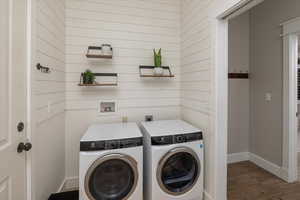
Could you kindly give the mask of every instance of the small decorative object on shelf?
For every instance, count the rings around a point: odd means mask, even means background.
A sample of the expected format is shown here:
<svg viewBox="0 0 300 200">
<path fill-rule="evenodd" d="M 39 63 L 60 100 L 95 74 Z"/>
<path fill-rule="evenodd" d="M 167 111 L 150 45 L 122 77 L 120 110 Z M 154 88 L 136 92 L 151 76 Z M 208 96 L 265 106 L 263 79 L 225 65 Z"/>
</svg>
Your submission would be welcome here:
<svg viewBox="0 0 300 200">
<path fill-rule="evenodd" d="M 113 55 L 113 47 L 112 49 L 111 45 L 107 44 L 103 44 L 102 46 L 89 46 L 88 49 L 86 56 L 88 58 L 97 58 L 112 59 Z"/>
<path fill-rule="evenodd" d="M 38 70 L 43 73 L 51 73 L 51 71 L 49 67 L 42 66 L 39 62 L 36 66 L 37 70 Z"/>
<path fill-rule="evenodd" d="M 140 77 L 175 77 L 172 73 L 169 66 L 161 66 L 161 67 L 163 71 L 160 75 L 155 74 L 154 75 L 152 69 L 153 70 L 157 67 L 153 66 L 146 66 L 143 65 L 139 66 L 139 69 Z M 152 72 L 153 73 L 145 73 L 146 70 L 151 70 Z M 164 73 L 164 72 L 168 72 L 169 73 Z"/>
<path fill-rule="evenodd" d="M 86 70 L 86 72 L 82 73 L 80 79 L 80 83 L 77 85 L 82 86 L 117 86 L 118 84 L 118 74 L 116 73 L 94 73 L 89 70 Z M 115 80 L 110 80 L 104 79 L 106 80 L 100 80 L 100 77 L 113 77 L 114 79 Z"/>
<path fill-rule="evenodd" d="M 155 49 L 153 49 L 154 57 L 154 75 L 159 76 L 163 74 L 162 62 L 161 49 L 161 47 L 157 53 Z"/>
<path fill-rule="evenodd" d="M 94 73 L 90 70 L 89 69 L 85 71 L 82 75 L 82 83 L 85 84 L 94 84 L 95 82 L 95 77 Z"/>
<path fill-rule="evenodd" d="M 102 53 L 103 55 L 112 56 L 113 49 L 111 45 L 109 44 L 102 44 Z"/>
</svg>

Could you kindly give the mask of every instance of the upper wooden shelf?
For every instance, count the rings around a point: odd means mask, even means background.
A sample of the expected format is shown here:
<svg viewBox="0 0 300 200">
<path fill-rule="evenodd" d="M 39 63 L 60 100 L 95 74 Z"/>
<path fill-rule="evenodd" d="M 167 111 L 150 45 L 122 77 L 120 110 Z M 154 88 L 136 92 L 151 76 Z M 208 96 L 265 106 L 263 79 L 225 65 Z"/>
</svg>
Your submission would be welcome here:
<svg viewBox="0 0 300 200">
<path fill-rule="evenodd" d="M 110 48 L 109 46 L 111 53 L 111 55 L 102 54 L 102 52 L 103 48 L 100 46 L 89 46 L 87 52 L 86 57 L 89 58 L 96 58 L 100 59 L 98 58 L 107 59 L 112 59 L 113 57 L 113 49 L 109 44 Z M 93 51 L 93 53 L 90 52 Z"/>
<path fill-rule="evenodd" d="M 86 54 L 86 57 L 89 58 L 98 58 L 107 59 L 111 59 L 114 57 L 111 55 L 96 55 Z"/>
</svg>

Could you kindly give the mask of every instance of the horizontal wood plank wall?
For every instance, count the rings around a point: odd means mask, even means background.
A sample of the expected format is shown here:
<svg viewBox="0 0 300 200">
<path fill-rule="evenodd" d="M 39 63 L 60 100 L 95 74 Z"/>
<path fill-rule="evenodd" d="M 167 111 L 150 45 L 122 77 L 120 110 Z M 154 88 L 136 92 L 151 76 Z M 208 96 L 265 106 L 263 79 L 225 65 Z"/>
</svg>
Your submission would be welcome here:
<svg viewBox="0 0 300 200">
<path fill-rule="evenodd" d="M 180 117 L 180 17 L 180 0 L 150 0 L 146 1 L 134 0 L 115 0 L 111 1 L 103 0 L 67 0 L 66 11 L 66 113 L 67 177 L 78 177 L 78 164 L 79 140 L 91 123 L 100 122 L 121 122 L 122 116 L 127 116 L 129 121 L 140 121 L 144 119 L 144 115 L 153 114 L 155 119 L 171 119 Z M 119 87 L 114 87 L 83 88 L 78 86 L 80 73 L 87 69 L 100 73 L 119 73 Z M 176 78 L 140 78 L 139 73 L 139 65 L 153 65 L 153 48 L 162 48 L 163 60 L 163 65 L 169 65 Z M 88 45 L 98 46 L 107 43 L 114 47 L 114 56 L 112 60 L 90 60 L 85 57 Z M 100 115 L 97 111 L 99 100 L 116 100 L 118 107 L 118 112 L 114 115 Z"/>
<path fill-rule="evenodd" d="M 36 63 L 40 63 L 44 66 L 50 67 L 51 73 L 42 73 L 33 66 L 33 75 L 32 90 L 34 105 L 34 111 L 33 115 L 35 124 L 34 131 L 35 138 L 34 147 L 37 156 L 35 160 L 35 189 L 36 193 L 35 199 L 44 200 L 48 199 L 50 194 L 57 191 L 65 176 L 65 99 L 65 2 L 61 0 L 38 0 L 36 10 L 36 29 L 34 38 L 36 42 Z"/>
<path fill-rule="evenodd" d="M 213 194 L 213 156 L 211 130 L 212 102 L 212 75 L 213 71 L 211 68 L 211 28 L 209 18 L 209 8 L 211 1 L 209 0 L 182 0 L 181 21 L 181 103 L 182 109 L 181 111 L 183 119 L 191 123 L 200 128 L 204 131 L 205 153 L 205 189 L 208 194 Z"/>
</svg>

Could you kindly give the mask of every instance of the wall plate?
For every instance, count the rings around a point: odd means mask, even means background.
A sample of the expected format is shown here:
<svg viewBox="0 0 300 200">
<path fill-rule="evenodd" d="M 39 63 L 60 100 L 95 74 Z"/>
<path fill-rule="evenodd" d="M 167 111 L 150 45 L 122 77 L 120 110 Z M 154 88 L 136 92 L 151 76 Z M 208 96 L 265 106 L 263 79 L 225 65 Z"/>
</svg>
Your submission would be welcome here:
<svg viewBox="0 0 300 200">
<path fill-rule="evenodd" d="M 112 115 L 116 114 L 118 109 L 117 102 L 118 101 L 112 100 L 99 100 L 98 105 L 98 111 L 100 114 L 101 115 Z"/>
</svg>

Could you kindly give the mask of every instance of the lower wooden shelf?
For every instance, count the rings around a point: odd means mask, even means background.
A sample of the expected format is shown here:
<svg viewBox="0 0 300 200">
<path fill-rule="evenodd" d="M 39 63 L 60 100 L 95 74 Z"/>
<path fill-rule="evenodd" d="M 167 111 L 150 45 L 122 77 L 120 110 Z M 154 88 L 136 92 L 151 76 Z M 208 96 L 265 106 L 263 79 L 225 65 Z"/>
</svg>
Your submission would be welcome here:
<svg viewBox="0 0 300 200">
<path fill-rule="evenodd" d="M 78 84 L 78 86 L 86 87 L 90 87 L 103 86 L 118 86 L 118 84 L 116 83 L 97 83 L 95 84 Z"/>
<path fill-rule="evenodd" d="M 175 75 L 140 75 L 140 77 L 156 77 L 154 78 L 159 77 L 175 77 Z"/>
</svg>

